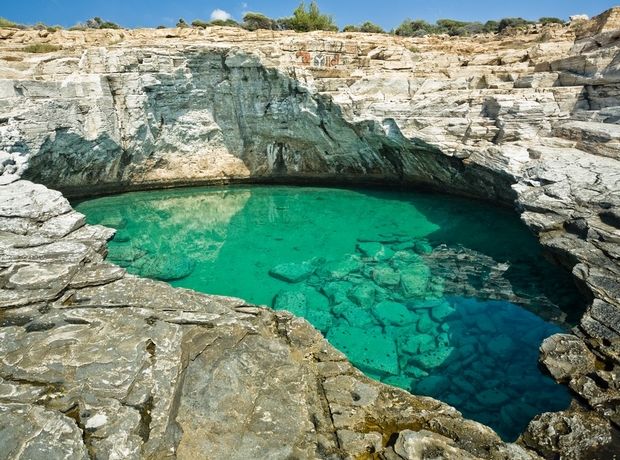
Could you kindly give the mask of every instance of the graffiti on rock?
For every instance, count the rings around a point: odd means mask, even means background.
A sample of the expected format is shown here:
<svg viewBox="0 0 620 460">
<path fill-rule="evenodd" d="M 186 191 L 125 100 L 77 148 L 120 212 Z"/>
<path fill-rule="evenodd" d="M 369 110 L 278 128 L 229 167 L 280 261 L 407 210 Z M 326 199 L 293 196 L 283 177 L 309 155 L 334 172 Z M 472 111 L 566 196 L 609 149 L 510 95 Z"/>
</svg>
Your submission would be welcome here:
<svg viewBox="0 0 620 460">
<path fill-rule="evenodd" d="M 311 52 L 301 50 L 296 53 L 296 57 L 301 60 L 301 64 L 306 66 L 321 67 L 333 67 L 338 65 L 341 63 L 340 54 L 335 54 L 317 53 L 313 55 Z"/>
</svg>

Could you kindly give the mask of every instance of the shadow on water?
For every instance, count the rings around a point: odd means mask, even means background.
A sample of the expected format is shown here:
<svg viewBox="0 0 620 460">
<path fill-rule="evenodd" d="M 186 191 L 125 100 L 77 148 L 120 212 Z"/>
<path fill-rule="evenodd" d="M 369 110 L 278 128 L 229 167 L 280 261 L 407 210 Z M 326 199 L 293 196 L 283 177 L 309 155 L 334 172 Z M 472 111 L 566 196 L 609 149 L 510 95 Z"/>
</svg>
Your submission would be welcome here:
<svg viewBox="0 0 620 460">
<path fill-rule="evenodd" d="M 237 296 L 305 317 L 359 368 L 383 382 L 447 401 L 468 417 L 490 425 L 507 440 L 514 439 L 536 413 L 564 409 L 571 400 L 566 389 L 540 373 L 537 366 L 538 347 L 544 338 L 562 329 L 544 319 L 562 323 L 565 313 L 580 302 L 570 279 L 543 258 L 535 239 L 511 212 L 472 201 L 437 195 L 381 191 L 286 187 L 237 187 L 229 188 L 183 189 L 125 194 L 82 202 L 76 208 L 87 215 L 89 223 L 101 223 L 119 229 L 110 246 L 109 259 L 135 273 L 205 292 Z"/>
</svg>

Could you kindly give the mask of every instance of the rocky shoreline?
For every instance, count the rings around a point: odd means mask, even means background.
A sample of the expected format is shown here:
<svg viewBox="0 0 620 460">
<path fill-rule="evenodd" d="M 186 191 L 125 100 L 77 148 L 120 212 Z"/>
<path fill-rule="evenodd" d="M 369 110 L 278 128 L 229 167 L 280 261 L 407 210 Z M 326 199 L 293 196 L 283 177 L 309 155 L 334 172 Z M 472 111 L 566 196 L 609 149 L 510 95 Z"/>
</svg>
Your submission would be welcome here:
<svg viewBox="0 0 620 460">
<path fill-rule="evenodd" d="M 620 169 L 618 161 L 619 10 L 613 9 L 580 28 L 549 27 L 504 37 L 399 39 L 392 37 L 352 34 L 243 33 L 226 29 L 149 31 L 73 32 L 0 31 L 0 165 L 0 343 L 0 441 L 13 458 L 190 458 L 209 452 L 213 457 L 416 458 L 438 451 L 451 458 L 607 458 L 619 449 L 620 435 Z M 543 342 L 540 361 L 558 381 L 567 384 L 576 396 L 570 410 L 536 417 L 517 444 L 504 444 L 490 429 L 464 419 L 449 406 L 374 382 L 361 375 L 304 320 L 248 305 L 238 299 L 205 296 L 134 277 L 103 261 L 111 230 L 85 224 L 60 193 L 20 178 L 67 190 L 116 190 L 147 185 L 239 180 L 331 180 L 346 178 L 426 185 L 515 205 L 551 256 L 571 271 L 591 303 L 573 334 L 556 335 Z M 64 42 L 67 49 L 51 55 L 27 56 L 19 47 L 36 41 Z"/>
</svg>

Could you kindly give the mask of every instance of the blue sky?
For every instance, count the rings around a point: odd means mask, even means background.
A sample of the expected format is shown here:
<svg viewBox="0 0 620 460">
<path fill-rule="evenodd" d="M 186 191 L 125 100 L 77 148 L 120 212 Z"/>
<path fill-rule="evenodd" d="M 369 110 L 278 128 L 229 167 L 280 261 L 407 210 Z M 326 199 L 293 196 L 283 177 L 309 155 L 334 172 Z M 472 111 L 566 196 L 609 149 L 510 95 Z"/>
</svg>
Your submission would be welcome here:
<svg viewBox="0 0 620 460">
<path fill-rule="evenodd" d="M 261 12 L 271 17 L 281 17 L 290 15 L 293 9 L 299 4 L 299 0 L 249 0 L 245 1 L 231 0 L 2 0 L 0 15 L 17 22 L 30 24 L 40 22 L 69 26 L 94 16 L 99 16 L 127 27 L 154 27 L 161 24 L 171 26 L 181 17 L 190 22 L 195 19 L 209 19 L 215 10 L 220 10 L 219 16 L 231 15 L 233 19 L 240 20 L 245 11 Z M 594 0 L 484 0 L 480 1 L 454 0 L 395 0 L 384 2 L 376 0 L 318 0 L 322 12 L 332 14 L 339 25 L 356 24 L 370 20 L 388 29 L 395 27 L 405 18 L 422 19 L 432 22 L 440 18 L 483 21 L 505 17 L 520 16 L 529 19 L 536 19 L 542 16 L 554 16 L 564 18 L 574 14 L 595 15 L 615 5 L 620 5 L 620 1 Z"/>
</svg>

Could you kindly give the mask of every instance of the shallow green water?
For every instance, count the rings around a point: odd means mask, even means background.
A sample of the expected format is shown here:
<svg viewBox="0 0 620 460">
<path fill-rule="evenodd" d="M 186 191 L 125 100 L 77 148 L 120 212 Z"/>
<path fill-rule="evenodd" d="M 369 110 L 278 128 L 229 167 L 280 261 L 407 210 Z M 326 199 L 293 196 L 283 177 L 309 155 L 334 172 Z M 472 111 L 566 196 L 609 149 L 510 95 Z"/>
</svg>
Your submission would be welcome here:
<svg viewBox="0 0 620 460">
<path fill-rule="evenodd" d="M 231 188 L 199 188 L 133 193 L 90 200 L 76 205 L 91 223 L 108 225 L 119 230 L 110 245 L 109 259 L 134 273 L 205 292 L 234 296 L 286 310 L 307 318 L 358 367 L 375 378 L 417 393 L 437 397 L 457 407 L 464 415 L 494 427 L 505 439 L 514 439 L 536 413 L 565 409 L 570 400 L 567 391 L 537 370 L 538 347 L 542 339 L 562 329 L 556 324 L 570 323 L 578 312 L 579 299 L 569 277 L 543 259 L 537 242 L 512 212 L 475 202 L 440 195 L 369 190 L 283 187 L 235 187 Z"/>
</svg>

